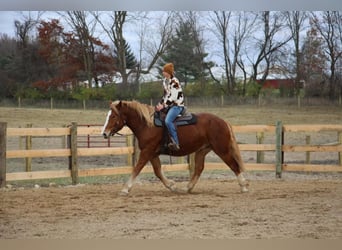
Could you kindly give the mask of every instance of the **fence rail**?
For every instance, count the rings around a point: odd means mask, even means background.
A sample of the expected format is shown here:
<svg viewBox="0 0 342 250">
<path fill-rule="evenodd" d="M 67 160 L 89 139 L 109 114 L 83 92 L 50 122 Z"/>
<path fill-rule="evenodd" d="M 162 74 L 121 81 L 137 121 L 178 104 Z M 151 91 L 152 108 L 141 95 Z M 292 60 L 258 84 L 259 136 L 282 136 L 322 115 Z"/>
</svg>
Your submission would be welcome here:
<svg viewBox="0 0 342 250">
<path fill-rule="evenodd" d="M 72 178 L 72 183 L 77 184 L 79 176 L 113 175 L 118 174 L 126 174 L 132 171 L 137 153 L 136 143 L 129 128 L 125 127 L 119 132 L 124 135 L 127 135 L 126 146 L 122 147 L 86 148 L 77 147 L 77 136 L 83 136 L 96 135 L 100 134 L 101 126 L 87 127 L 81 127 L 74 123 L 70 126 L 65 128 L 7 128 L 7 123 L 0 123 L 0 187 L 5 187 L 6 181 L 69 177 Z M 274 125 L 251 125 L 233 126 L 234 133 L 255 133 L 263 139 L 263 133 L 267 133 L 275 135 L 275 139 L 274 144 L 264 144 L 262 140 L 252 144 L 243 143 L 239 143 L 239 147 L 241 151 L 253 151 L 258 153 L 269 152 L 275 152 L 275 161 L 272 163 L 245 163 L 246 170 L 268 170 L 276 172 L 276 176 L 281 177 L 282 171 L 324 171 L 342 172 L 342 125 L 331 124 L 325 125 L 284 125 L 279 121 Z M 63 170 L 45 171 L 36 171 L 9 173 L 6 170 L 6 159 L 17 158 L 33 158 L 35 157 L 68 157 L 69 161 L 68 169 Z M 6 145 L 8 137 L 20 137 L 23 136 L 36 136 L 43 137 L 66 136 L 68 142 L 67 148 L 57 149 L 6 150 Z M 308 132 L 322 133 L 327 131 L 332 131 L 337 132 L 337 141 L 328 145 L 297 145 L 285 144 L 284 139 L 285 133 Z M 284 153 L 290 153 L 293 152 L 305 152 L 308 154 L 311 152 L 337 152 L 339 159 L 339 165 L 326 165 L 312 164 L 307 162 L 304 164 L 297 164 L 284 163 Z M 124 166 L 108 168 L 78 169 L 78 157 L 89 156 L 98 156 L 100 155 L 127 155 L 128 159 L 128 166 Z M 189 157 L 188 163 L 184 163 L 168 165 L 163 165 L 164 171 L 182 171 L 191 170 L 193 166 L 193 157 Z M 206 162 L 206 170 L 223 169 L 228 169 L 223 163 Z M 145 167 L 142 172 L 152 172 L 152 167 Z"/>
<path fill-rule="evenodd" d="M 260 95 L 259 97 L 222 96 L 212 97 L 186 97 L 185 102 L 187 106 L 212 107 L 232 105 L 251 105 L 256 106 L 279 105 L 292 105 L 300 107 L 303 106 L 342 106 L 342 95 L 333 98 L 315 97 L 310 97 L 306 96 L 302 97 L 286 97 L 272 96 L 268 95 L 264 96 Z M 30 108 L 60 109 L 108 109 L 108 100 L 64 100 L 51 98 L 49 99 L 37 99 L 19 98 L 17 99 L 12 98 L 10 99 L 4 98 L 0 100 L 0 107 L 7 107 Z M 160 99 L 136 99 L 140 102 L 152 105 L 156 104 Z"/>
</svg>

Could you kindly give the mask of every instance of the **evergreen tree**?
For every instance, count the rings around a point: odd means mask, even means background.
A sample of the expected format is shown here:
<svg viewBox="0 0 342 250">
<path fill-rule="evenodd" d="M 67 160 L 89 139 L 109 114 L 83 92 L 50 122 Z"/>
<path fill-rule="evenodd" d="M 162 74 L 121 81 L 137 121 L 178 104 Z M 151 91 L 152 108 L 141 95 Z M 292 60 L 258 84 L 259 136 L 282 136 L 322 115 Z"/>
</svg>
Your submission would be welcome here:
<svg viewBox="0 0 342 250">
<path fill-rule="evenodd" d="M 163 61 L 162 64 L 169 62 L 174 63 L 175 67 L 176 74 L 180 81 L 186 82 L 200 80 L 204 78 L 205 67 L 204 58 L 208 55 L 205 53 L 203 53 L 202 44 L 198 33 L 192 23 L 188 21 L 183 21 L 185 22 L 180 22 L 179 26 L 176 30 L 176 33 L 171 40 L 170 46 L 167 50 L 165 54 L 161 57 Z"/>
<path fill-rule="evenodd" d="M 126 40 L 124 40 L 125 57 L 126 65 L 126 69 L 135 69 L 135 68 L 137 65 L 137 58 L 136 60 L 135 56 Z M 115 58 L 117 55 L 117 49 L 114 49 Z"/>
</svg>

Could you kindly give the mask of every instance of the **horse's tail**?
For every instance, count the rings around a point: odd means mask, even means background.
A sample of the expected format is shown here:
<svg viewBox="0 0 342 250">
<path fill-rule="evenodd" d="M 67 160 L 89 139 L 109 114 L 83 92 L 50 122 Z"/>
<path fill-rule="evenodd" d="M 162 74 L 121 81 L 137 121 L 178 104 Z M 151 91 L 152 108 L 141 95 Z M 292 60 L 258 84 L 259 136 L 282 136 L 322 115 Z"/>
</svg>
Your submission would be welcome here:
<svg viewBox="0 0 342 250">
<path fill-rule="evenodd" d="M 231 143 L 231 154 L 237 164 L 239 168 L 240 172 L 244 172 L 245 170 L 245 168 L 244 163 L 242 159 L 240 150 L 238 146 L 238 144 L 233 131 L 232 127 L 228 122 L 227 124 L 229 131 Z"/>
</svg>

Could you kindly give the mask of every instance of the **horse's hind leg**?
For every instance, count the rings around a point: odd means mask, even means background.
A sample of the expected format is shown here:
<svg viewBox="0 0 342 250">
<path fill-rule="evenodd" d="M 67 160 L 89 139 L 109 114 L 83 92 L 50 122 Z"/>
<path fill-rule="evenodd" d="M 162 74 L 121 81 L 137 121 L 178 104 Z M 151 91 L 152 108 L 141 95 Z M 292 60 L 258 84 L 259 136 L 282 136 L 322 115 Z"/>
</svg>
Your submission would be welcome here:
<svg viewBox="0 0 342 250">
<path fill-rule="evenodd" d="M 248 183 L 244 177 L 243 170 L 243 163 L 241 157 L 240 152 L 233 148 L 231 150 L 224 152 L 215 152 L 230 168 L 235 174 L 236 176 L 242 192 L 248 192 Z"/>
<path fill-rule="evenodd" d="M 226 142 L 213 144 L 213 150 L 230 168 L 235 174 L 236 176 L 242 192 L 248 192 L 248 183 L 244 177 L 243 171 L 244 171 L 243 161 L 242 160 L 240 151 L 236 142 L 235 137 L 231 134 L 231 139 L 230 144 Z M 229 131 L 232 133 L 232 130 Z"/>
<path fill-rule="evenodd" d="M 193 189 L 199 178 L 204 168 L 204 163 L 206 154 L 212 150 L 208 147 L 204 147 L 206 148 L 202 148 L 195 153 L 195 168 L 193 172 L 190 180 L 187 186 L 187 192 L 190 193 Z"/>
<path fill-rule="evenodd" d="M 154 172 L 155 174 L 161 181 L 165 186 L 167 188 L 171 190 L 172 191 L 176 191 L 175 182 L 166 178 L 161 168 L 161 163 L 159 157 L 156 157 L 151 160 L 150 161 L 153 167 Z"/>
</svg>

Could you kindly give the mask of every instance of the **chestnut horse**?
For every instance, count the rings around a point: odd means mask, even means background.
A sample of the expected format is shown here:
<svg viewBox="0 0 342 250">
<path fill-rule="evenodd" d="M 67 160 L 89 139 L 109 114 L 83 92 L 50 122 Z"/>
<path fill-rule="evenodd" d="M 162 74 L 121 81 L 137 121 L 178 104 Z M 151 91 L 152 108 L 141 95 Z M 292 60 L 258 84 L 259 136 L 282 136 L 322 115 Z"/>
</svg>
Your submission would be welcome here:
<svg viewBox="0 0 342 250">
<path fill-rule="evenodd" d="M 180 145 L 180 150 L 169 153 L 175 156 L 184 156 L 195 152 L 195 168 L 187 186 L 186 192 L 191 192 L 198 180 L 204 168 L 205 155 L 212 150 L 229 166 L 236 176 L 242 192 L 247 192 L 248 183 L 243 176 L 244 168 L 239 149 L 234 135 L 231 126 L 226 122 L 220 118 L 210 113 L 197 113 L 197 123 L 192 125 L 180 126 L 177 129 Z M 104 138 L 114 135 L 126 125 L 131 129 L 138 141 L 138 145 L 141 151 L 137 162 L 129 179 L 120 193 L 124 194 L 128 194 L 132 187 L 135 179 L 148 161 L 151 162 L 155 174 L 167 188 L 173 191 L 177 191 L 175 184 L 172 180 L 167 179 L 162 172 L 160 158 L 159 160 L 161 142 L 163 138 L 163 128 L 154 126 L 153 119 L 154 107 L 134 101 L 117 101 L 110 104 L 110 108 L 102 132 Z"/>
</svg>

